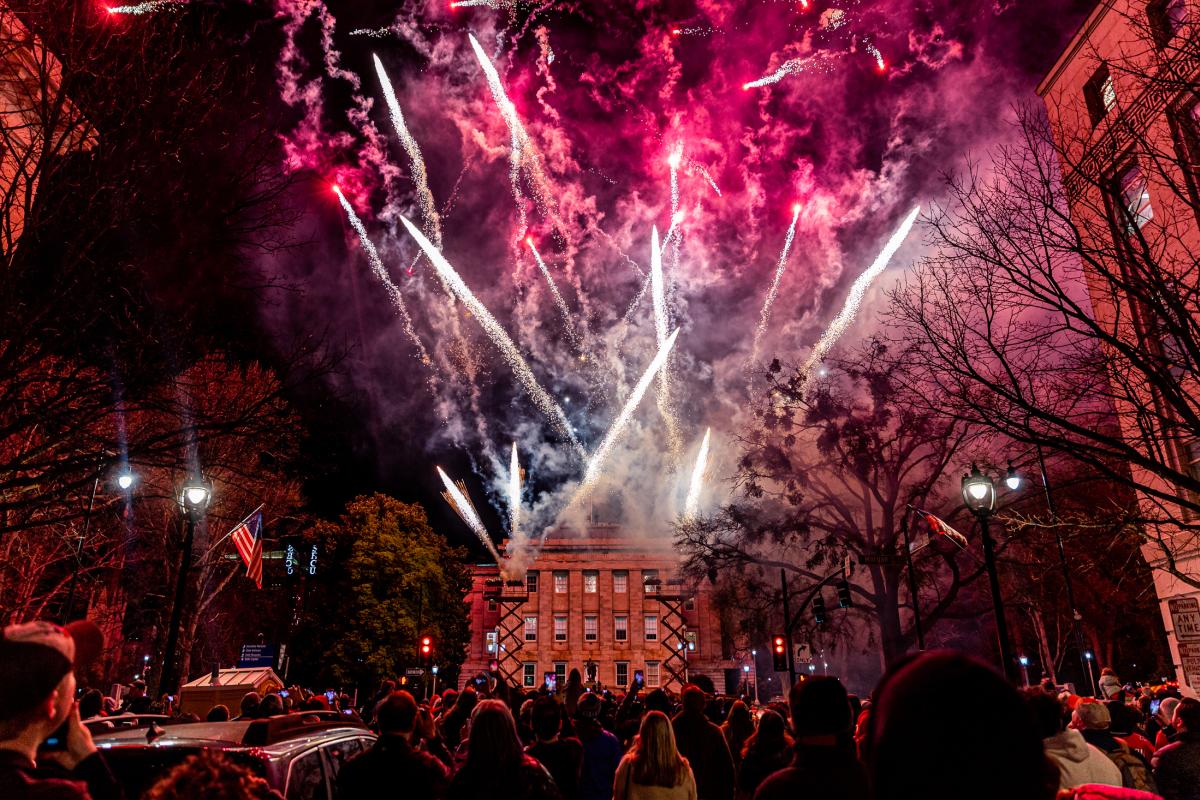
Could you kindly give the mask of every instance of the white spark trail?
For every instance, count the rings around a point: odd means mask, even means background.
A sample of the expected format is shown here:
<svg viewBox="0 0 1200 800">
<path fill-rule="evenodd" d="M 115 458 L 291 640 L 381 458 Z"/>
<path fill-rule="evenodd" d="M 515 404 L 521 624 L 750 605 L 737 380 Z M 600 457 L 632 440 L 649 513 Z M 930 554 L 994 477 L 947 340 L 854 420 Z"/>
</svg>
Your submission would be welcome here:
<svg viewBox="0 0 1200 800">
<path fill-rule="evenodd" d="M 714 179 L 705 167 L 697 163 L 693 162 L 695 169 L 697 169 L 706 180 L 714 191 L 718 197 L 722 197 L 721 190 Z"/>
<path fill-rule="evenodd" d="M 376 70 L 389 111 L 390 118 L 397 135 L 409 159 L 412 178 L 414 182 L 426 232 L 437 247 L 441 248 L 442 242 L 441 222 L 434 198 L 429 186 L 427 169 L 420 147 L 407 128 L 401 109 L 392 84 L 378 55 L 372 54 Z"/>
<path fill-rule="evenodd" d="M 772 306 L 776 298 L 781 280 L 786 268 L 787 260 L 794 237 L 801 206 L 797 203 L 793 208 L 793 214 L 777 264 L 775 274 L 762 308 L 760 316 L 760 321 L 754 337 L 750 361 L 752 362 L 756 359 L 762 339 L 766 331 Z"/>
<path fill-rule="evenodd" d="M 670 171 L 671 211 L 673 218 L 678 211 L 680 199 L 680 193 L 678 177 L 678 172 L 682 157 L 682 144 L 677 144 L 670 154 L 668 160 Z"/>
<path fill-rule="evenodd" d="M 653 225 L 651 241 L 651 263 L 650 276 L 652 300 L 657 343 L 661 349 L 666 341 L 669 323 L 662 263 L 662 251 L 659 244 L 657 227 Z M 657 405 L 666 425 L 669 450 L 673 461 L 677 460 L 681 445 L 681 438 L 671 405 L 671 392 L 670 369 L 666 365 L 659 374 L 657 398 Z"/>
<path fill-rule="evenodd" d="M 473 505 L 463 490 L 450 479 L 439 465 L 436 469 L 446 488 L 443 496 L 468 527 L 472 530 L 496 560 L 499 565 L 501 558 L 495 546 L 486 530 Z"/>
<path fill-rule="evenodd" d="M 514 105 L 508 97 L 497 71 L 474 35 L 469 33 L 468 38 L 483 71 L 490 90 L 510 133 L 510 184 L 518 210 L 520 230 L 526 228 L 526 215 L 520 183 L 520 171 L 522 162 L 525 158 L 524 150 L 528 137 Z"/>
<path fill-rule="evenodd" d="M 614 445 L 623 433 L 650 384 L 665 363 L 676 340 L 679 329 L 675 329 L 669 336 L 635 386 L 621 411 L 602 441 L 588 461 L 584 477 L 573 501 L 590 491 L 599 477 L 601 469 L 609 456 Z"/>
<path fill-rule="evenodd" d="M 527 237 L 526 242 L 533 254 L 537 264 L 546 280 L 555 302 L 561 314 L 567 335 L 576 351 L 582 351 L 582 343 L 572 322 L 570 310 L 559 291 L 553 278 L 547 266 L 544 262 L 532 239 Z"/>
<path fill-rule="evenodd" d="M 150 2 L 108 7 L 106 11 L 110 14 L 141 15 L 163 11 L 176 11 L 188 4 L 182 0 L 151 0 Z"/>
<path fill-rule="evenodd" d="M 351 225 L 358 235 L 360 243 L 377 278 L 381 281 L 400 314 L 404 330 L 417 348 L 422 363 L 428 365 L 433 364 L 423 343 L 417 335 L 410 315 L 400 289 L 392 280 L 363 224 L 339 187 L 335 185 L 334 190 L 338 197 Z"/>
<path fill-rule="evenodd" d="M 512 446 L 509 479 L 510 537 L 515 543 L 519 537 L 520 527 L 521 493 L 521 479 L 517 444 L 514 440 Z"/>
<path fill-rule="evenodd" d="M 788 59 L 773 72 L 758 79 L 741 85 L 743 90 L 761 87 L 777 83 L 787 76 L 801 73 L 819 65 L 829 68 L 827 62 L 834 57 L 830 54 L 818 54 L 812 56 Z"/>
<path fill-rule="evenodd" d="M 586 452 L 576 436 L 569 421 L 559 405 L 554 400 L 538 383 L 529 366 L 505 330 L 485 306 L 475 296 L 450 264 L 415 225 L 401 214 L 400 220 L 454 292 L 464 303 L 498 349 L 539 410 L 545 415 L 558 433 L 568 439 L 582 459 L 586 459 Z"/>
<path fill-rule="evenodd" d="M 852 321 L 860 306 L 867 290 L 872 282 L 888 265 L 891 259 L 907 237 L 913 226 L 921 208 L 918 204 L 909 213 L 887 242 L 873 263 L 855 280 L 850 289 L 842 308 L 815 345 L 801 368 L 804 379 L 802 394 L 807 390 L 814 367 L 821 362 Z"/>
<path fill-rule="evenodd" d="M 692 473 L 690 485 L 685 504 L 684 515 L 685 519 L 694 519 L 698 513 L 700 493 L 703 487 L 703 478 L 707 465 L 711 428 L 707 428 L 703 438 Z"/>
</svg>

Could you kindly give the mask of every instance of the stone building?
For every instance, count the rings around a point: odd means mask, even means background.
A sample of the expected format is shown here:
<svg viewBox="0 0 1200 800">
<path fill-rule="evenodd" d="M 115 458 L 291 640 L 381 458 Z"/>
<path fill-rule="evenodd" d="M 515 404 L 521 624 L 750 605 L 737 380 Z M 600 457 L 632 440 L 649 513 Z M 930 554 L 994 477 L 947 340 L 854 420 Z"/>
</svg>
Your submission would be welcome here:
<svg viewBox="0 0 1200 800">
<path fill-rule="evenodd" d="M 1111 254 L 1140 253 L 1146 241 L 1161 274 L 1177 276 L 1181 298 L 1195 306 L 1185 293 L 1195 293 L 1200 237 L 1200 48 L 1196 44 L 1200 5 L 1196 0 L 1105 0 L 1098 4 L 1037 88 L 1046 107 L 1071 218 L 1082 240 L 1079 246 L 1101 265 L 1085 260 L 1089 298 L 1095 318 L 1116 338 L 1167 364 L 1177 343 L 1162 333 L 1160 310 L 1130 296 L 1120 283 L 1137 273 L 1134 258 Z M 1200 689 L 1200 591 L 1174 574 L 1179 572 L 1200 582 L 1200 548 L 1196 533 L 1167 525 L 1148 535 L 1142 551 L 1151 568 L 1178 680 Z M 1178 471 L 1200 477 L 1200 441 L 1161 399 L 1158 386 L 1131 383 L 1120 388 L 1116 411 L 1123 439 Z M 1171 498 L 1187 492 L 1133 462 L 1128 465 L 1144 490 L 1139 498 L 1148 514 L 1165 507 L 1175 520 L 1194 517 L 1189 509 L 1171 508 Z M 1194 375 L 1174 375 L 1189 396 L 1200 394 Z"/>
<path fill-rule="evenodd" d="M 555 675 L 560 690 L 572 669 L 578 669 L 586 682 L 597 687 L 625 688 L 636 671 L 642 671 L 647 688 L 662 686 L 678 690 L 684 681 L 706 675 L 720 692 L 740 679 L 738 667 L 731 657 L 731 643 L 712 604 L 707 580 L 691 586 L 677 577 L 679 560 L 668 539 L 641 539 L 615 524 L 592 524 L 586 532 L 563 529 L 550 531 L 523 580 L 502 580 L 496 564 L 477 564 L 468 600 L 472 635 L 459 683 L 465 683 L 497 661 L 499 669 L 514 683 L 529 688 L 542 686 L 548 672 Z"/>
</svg>

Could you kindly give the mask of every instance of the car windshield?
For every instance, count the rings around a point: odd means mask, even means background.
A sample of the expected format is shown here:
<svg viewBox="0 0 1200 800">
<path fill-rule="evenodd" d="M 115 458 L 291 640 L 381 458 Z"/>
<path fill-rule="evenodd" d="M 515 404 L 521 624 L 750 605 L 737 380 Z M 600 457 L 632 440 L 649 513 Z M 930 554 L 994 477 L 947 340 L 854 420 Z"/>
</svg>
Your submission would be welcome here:
<svg viewBox="0 0 1200 800">
<path fill-rule="evenodd" d="M 186 758 L 201 751 L 201 747 L 129 747 L 102 750 L 105 759 L 128 799 L 138 798 L 172 768 L 183 762 Z M 221 754 L 237 763 L 249 768 L 257 775 L 266 778 L 265 762 L 244 752 L 224 750 Z"/>
</svg>

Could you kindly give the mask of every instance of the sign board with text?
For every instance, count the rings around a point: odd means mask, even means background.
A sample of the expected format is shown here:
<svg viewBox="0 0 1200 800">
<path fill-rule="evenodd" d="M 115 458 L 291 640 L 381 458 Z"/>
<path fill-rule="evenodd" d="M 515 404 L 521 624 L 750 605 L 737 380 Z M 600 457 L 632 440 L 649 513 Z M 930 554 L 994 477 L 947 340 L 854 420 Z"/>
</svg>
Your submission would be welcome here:
<svg viewBox="0 0 1200 800">
<path fill-rule="evenodd" d="M 277 651 L 275 644 L 244 644 L 241 649 L 241 653 L 238 663 L 239 668 L 269 667 L 274 668 Z"/>
<path fill-rule="evenodd" d="M 409 677 L 418 677 L 423 676 L 425 672 L 425 668 L 415 667 L 409 667 L 405 669 L 405 675 Z"/>
<path fill-rule="evenodd" d="M 1180 597 L 1168 599 L 1168 606 L 1172 621 L 1172 626 L 1176 639 L 1181 642 L 1190 641 L 1200 641 L 1200 599 L 1193 597 Z"/>
<path fill-rule="evenodd" d="M 1187 683 L 1194 689 L 1200 689 L 1200 643 L 1192 642 L 1179 642 L 1178 646 L 1183 674 Z"/>
</svg>

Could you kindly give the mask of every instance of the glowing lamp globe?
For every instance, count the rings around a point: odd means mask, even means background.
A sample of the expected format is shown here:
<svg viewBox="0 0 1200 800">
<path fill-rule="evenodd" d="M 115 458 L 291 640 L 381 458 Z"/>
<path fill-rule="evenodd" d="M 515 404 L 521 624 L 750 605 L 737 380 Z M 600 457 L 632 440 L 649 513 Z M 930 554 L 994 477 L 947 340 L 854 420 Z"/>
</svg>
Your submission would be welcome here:
<svg viewBox="0 0 1200 800">
<path fill-rule="evenodd" d="M 180 503 L 185 512 L 193 516 L 198 516 L 205 511 L 210 501 L 212 492 L 211 485 L 195 476 L 183 485 L 180 495 Z"/>
<path fill-rule="evenodd" d="M 971 511 L 977 514 L 989 514 L 995 507 L 995 490 L 991 478 L 980 471 L 976 465 L 972 465 L 971 472 L 963 476 L 961 488 L 964 502 Z"/>
<path fill-rule="evenodd" d="M 127 470 L 119 475 L 116 480 L 117 485 L 121 490 L 126 491 L 130 489 L 136 479 L 133 474 Z"/>
<path fill-rule="evenodd" d="M 1012 491 L 1016 491 L 1020 489 L 1023 483 L 1023 478 L 1010 462 L 1005 479 L 1006 486 Z"/>
</svg>

